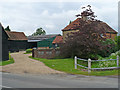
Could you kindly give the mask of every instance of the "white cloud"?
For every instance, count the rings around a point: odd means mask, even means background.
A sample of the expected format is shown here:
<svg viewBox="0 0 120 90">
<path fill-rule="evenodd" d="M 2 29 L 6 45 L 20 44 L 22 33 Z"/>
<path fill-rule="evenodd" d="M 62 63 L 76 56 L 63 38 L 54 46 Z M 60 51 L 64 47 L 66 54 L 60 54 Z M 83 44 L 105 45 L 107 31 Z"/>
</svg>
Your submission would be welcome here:
<svg viewBox="0 0 120 90">
<path fill-rule="evenodd" d="M 48 10 L 44 10 L 41 15 L 44 15 L 42 16 L 47 15 L 48 15 L 49 11 L 48 13 Z"/>
<path fill-rule="evenodd" d="M 97 3 L 102 2 L 104 3 L 109 2 L 118 2 L 120 0 L 1 0 L 1 2 L 99 2 Z"/>
<path fill-rule="evenodd" d="M 0 3 L 0 20 L 3 24 L 5 28 L 8 25 L 10 25 L 10 28 L 13 30 L 20 31 L 24 31 L 26 35 L 29 35 L 33 33 L 37 28 L 42 27 L 48 34 L 51 33 L 61 33 L 61 30 L 68 24 L 71 19 L 72 21 L 76 19 L 75 15 L 81 12 L 80 8 L 81 10 L 81 2 L 77 7 L 74 3 L 75 6 L 71 6 L 73 7 L 71 9 L 69 5 L 68 7 L 70 8 L 66 9 L 64 3 L 62 2 L 58 3 L 58 6 L 54 7 L 49 7 L 49 4 L 44 6 L 44 3 L 43 5 L 39 5 L 40 3 L 35 4 L 33 3 L 16 3 L 10 2 L 6 3 L 2 2 L 4 3 Z M 106 4 L 102 2 L 102 4 L 100 3 L 96 3 L 100 0 L 97 1 L 93 3 L 83 3 L 82 5 L 87 6 L 85 5 L 91 4 L 93 9 L 93 10 L 98 17 L 98 19 L 102 20 L 102 21 L 106 22 L 112 27 L 116 29 L 117 25 L 117 3 L 109 2 L 109 4 Z M 72 3 L 69 4 L 72 5 Z M 108 1 L 103 1 L 106 2 Z M 76 4 L 78 4 L 77 2 Z M 42 8 L 44 9 L 41 9 Z"/>
<path fill-rule="evenodd" d="M 53 29 L 55 26 L 52 24 L 49 24 L 45 25 L 46 28 Z"/>
</svg>

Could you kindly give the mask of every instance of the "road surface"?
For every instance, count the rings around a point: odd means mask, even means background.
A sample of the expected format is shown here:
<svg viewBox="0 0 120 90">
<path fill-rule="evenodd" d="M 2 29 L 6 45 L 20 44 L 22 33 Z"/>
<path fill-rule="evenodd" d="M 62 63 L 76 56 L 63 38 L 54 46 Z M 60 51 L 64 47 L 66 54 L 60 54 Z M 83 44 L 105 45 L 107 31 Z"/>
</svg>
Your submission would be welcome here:
<svg viewBox="0 0 120 90">
<path fill-rule="evenodd" d="M 2 76 L 2 87 L 7 88 L 118 88 L 118 78 L 114 77 L 99 77 L 91 76 L 77 75 L 73 75 L 57 74 L 50 74 L 44 75 L 22 74 L 15 74 L 7 73 L 3 73 Z"/>
</svg>

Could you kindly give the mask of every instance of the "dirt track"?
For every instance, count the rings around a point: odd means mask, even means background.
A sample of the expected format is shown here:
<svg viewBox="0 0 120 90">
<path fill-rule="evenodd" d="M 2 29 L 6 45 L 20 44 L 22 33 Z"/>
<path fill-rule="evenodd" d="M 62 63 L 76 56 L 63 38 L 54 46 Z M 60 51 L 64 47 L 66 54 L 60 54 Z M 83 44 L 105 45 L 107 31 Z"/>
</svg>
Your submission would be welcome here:
<svg viewBox="0 0 120 90">
<path fill-rule="evenodd" d="M 21 52 L 13 53 L 10 55 L 14 58 L 15 62 L 14 64 L 10 64 L 2 67 L 2 71 L 4 72 L 17 73 L 23 73 L 38 74 L 65 74 L 63 72 L 57 71 L 50 68 L 44 65 L 42 62 L 34 60 L 29 58 L 28 56 L 30 56 L 30 54 L 23 54 L 26 52 L 22 51 Z"/>
</svg>

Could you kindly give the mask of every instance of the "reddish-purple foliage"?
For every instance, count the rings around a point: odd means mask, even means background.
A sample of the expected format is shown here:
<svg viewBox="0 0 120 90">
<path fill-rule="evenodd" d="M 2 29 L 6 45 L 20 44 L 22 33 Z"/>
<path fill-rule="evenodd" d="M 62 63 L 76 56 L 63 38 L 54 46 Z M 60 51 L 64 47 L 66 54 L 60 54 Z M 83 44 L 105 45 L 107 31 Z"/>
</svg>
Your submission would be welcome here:
<svg viewBox="0 0 120 90">
<path fill-rule="evenodd" d="M 97 20 L 94 18 L 98 16 L 95 16 L 93 11 L 92 10 L 90 5 L 87 5 L 88 9 L 84 9 L 87 7 L 83 7 L 81 8 L 86 10 L 80 13 L 82 14 L 75 15 L 78 16 L 76 17 L 81 16 L 83 20 L 81 20 L 78 22 L 83 24 L 78 26 L 77 25 L 76 30 L 80 30 L 77 32 L 73 32 L 67 35 L 66 40 L 65 38 L 65 42 L 61 47 L 61 55 L 64 57 L 74 57 L 75 55 L 81 58 L 93 58 L 93 54 L 94 56 L 97 55 L 102 52 L 104 54 L 106 54 L 110 52 L 111 51 L 107 49 L 110 49 L 115 46 L 111 44 L 110 45 L 108 44 L 104 44 L 103 41 L 105 41 L 106 34 L 104 25 L 100 25 L 102 24 L 100 20 Z M 85 21 L 83 17 L 87 17 L 87 18 Z M 95 59 L 96 59 L 98 58 L 94 58 Z"/>
<path fill-rule="evenodd" d="M 81 8 L 86 10 L 82 11 L 84 12 L 81 12 L 81 14 L 77 14 L 76 17 L 80 17 L 78 16 L 84 17 L 88 17 L 89 20 L 95 20 L 95 16 L 96 17 L 98 16 L 94 15 L 94 12 L 92 10 L 90 5 L 86 6 L 89 8 L 87 9 L 84 8 L 86 8 L 87 7 L 83 7 Z"/>
<path fill-rule="evenodd" d="M 103 45 L 102 41 L 105 41 L 106 39 L 102 37 L 101 38 L 101 34 L 104 34 L 105 33 L 102 28 L 97 28 L 98 23 L 96 22 L 98 21 L 93 21 L 89 23 L 85 23 L 84 26 L 80 27 L 78 32 L 72 32 L 72 33 L 67 35 L 65 42 L 61 48 L 61 55 L 65 57 L 72 57 L 76 55 L 80 57 L 81 58 L 88 58 L 92 57 L 89 55 L 97 55 L 100 50 L 105 50 L 110 46 L 104 45 Z"/>
</svg>

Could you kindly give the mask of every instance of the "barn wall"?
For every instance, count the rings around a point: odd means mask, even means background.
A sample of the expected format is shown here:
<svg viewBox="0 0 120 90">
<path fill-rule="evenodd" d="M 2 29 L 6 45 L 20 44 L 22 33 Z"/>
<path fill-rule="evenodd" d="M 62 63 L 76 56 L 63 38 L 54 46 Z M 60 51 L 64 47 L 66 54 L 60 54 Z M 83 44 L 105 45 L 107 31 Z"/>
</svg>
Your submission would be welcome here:
<svg viewBox="0 0 120 90">
<path fill-rule="evenodd" d="M 2 61 L 2 27 L 0 25 L 0 61 Z"/>
<path fill-rule="evenodd" d="M 71 34 L 71 32 L 78 32 L 80 30 L 69 30 L 67 31 L 63 31 L 63 41 L 65 41 L 65 39 L 67 36 L 67 34 Z"/>
<path fill-rule="evenodd" d="M 116 34 L 111 34 L 111 39 L 116 39 L 114 38 L 118 35 Z"/>
<path fill-rule="evenodd" d="M 117 34 L 111 33 L 106 33 L 106 38 L 108 39 L 112 38 L 110 39 L 116 39 L 114 38 L 118 35 Z"/>
<path fill-rule="evenodd" d="M 30 48 L 38 47 L 37 46 L 37 42 L 28 42 L 27 45 L 27 49 Z"/>
<path fill-rule="evenodd" d="M 70 34 L 72 32 L 78 32 L 80 30 L 69 30 L 67 31 L 63 31 L 63 41 L 65 41 L 65 39 L 67 36 L 67 34 Z M 116 39 L 114 38 L 118 35 L 113 33 L 109 34 L 111 33 L 106 33 L 106 37 L 104 38 L 111 39 Z"/>
<path fill-rule="evenodd" d="M 27 48 L 27 40 L 22 40 L 24 41 L 18 40 L 20 41 L 14 40 L 9 40 L 8 43 L 8 47 L 10 52 L 17 52 L 22 50 L 26 50 Z"/>
<path fill-rule="evenodd" d="M 54 37 L 52 38 L 40 41 L 37 43 L 37 47 L 49 47 L 49 48 L 53 47 L 53 43 L 52 45 L 53 40 L 57 37 Z"/>
<path fill-rule="evenodd" d="M 2 30 L 2 59 L 3 61 L 8 60 L 9 60 L 9 56 L 8 45 L 8 37 L 4 30 Z"/>
</svg>

